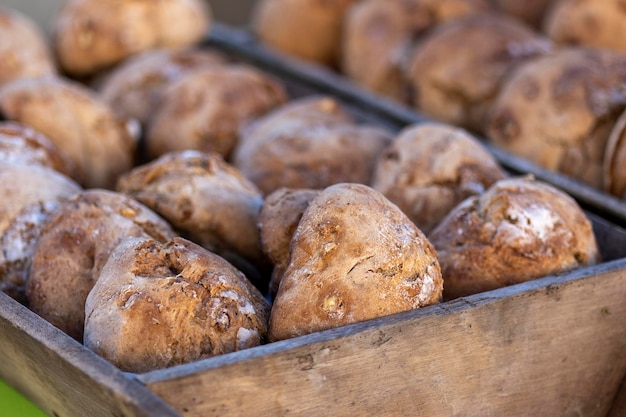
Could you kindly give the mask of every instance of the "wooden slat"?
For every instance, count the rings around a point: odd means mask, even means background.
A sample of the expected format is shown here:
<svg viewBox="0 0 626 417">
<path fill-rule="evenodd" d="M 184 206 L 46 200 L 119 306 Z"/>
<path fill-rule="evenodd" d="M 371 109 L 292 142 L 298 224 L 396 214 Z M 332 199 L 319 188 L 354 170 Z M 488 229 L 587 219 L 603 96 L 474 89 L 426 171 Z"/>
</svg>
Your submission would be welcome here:
<svg viewBox="0 0 626 417">
<path fill-rule="evenodd" d="M 465 298 L 454 302 L 306 336 L 183 366 L 139 376 L 148 386 L 185 416 L 266 416 L 270 415 L 397 416 L 411 415 L 438 416 L 606 416 L 626 368 L 626 276 L 623 270 L 626 259 L 597 267 L 591 276 L 552 277 Z"/>
<path fill-rule="evenodd" d="M 65 334 L 4 294 L 0 292 L 0 377 L 21 392 L 51 416 L 60 417 L 111 417 L 154 416 L 173 417 L 178 415 L 173 409 L 138 382 L 134 377 L 126 375 L 107 362 L 101 359 Z"/>
</svg>

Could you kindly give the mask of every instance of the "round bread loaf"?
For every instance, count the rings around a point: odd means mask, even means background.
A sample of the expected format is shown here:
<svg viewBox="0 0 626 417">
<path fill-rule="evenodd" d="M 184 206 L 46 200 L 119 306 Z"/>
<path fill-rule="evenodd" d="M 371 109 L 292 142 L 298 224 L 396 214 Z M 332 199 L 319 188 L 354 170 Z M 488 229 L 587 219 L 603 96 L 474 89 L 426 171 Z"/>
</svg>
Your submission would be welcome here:
<svg viewBox="0 0 626 417">
<path fill-rule="evenodd" d="M 139 131 L 136 121 L 119 118 L 110 107 L 93 92 L 80 84 L 61 78 L 22 79 L 5 85 L 0 90 L 0 111 L 6 118 L 30 126 L 45 135 L 76 168 L 75 180 L 86 188 L 112 188 L 118 176 L 133 166 Z"/>
<path fill-rule="evenodd" d="M 406 103 L 411 100 L 404 72 L 413 48 L 428 32 L 443 23 L 460 17 L 488 10 L 484 0 L 364 0 L 358 2 L 349 9 L 346 15 L 342 42 L 341 69 L 349 77 L 366 88 Z"/>
<path fill-rule="evenodd" d="M 118 114 L 138 120 L 142 125 L 146 126 L 155 110 L 163 99 L 163 95 L 168 85 L 183 77 L 186 73 L 201 68 L 225 64 L 226 60 L 219 53 L 204 49 L 182 49 L 170 50 L 161 49 L 148 51 L 136 56 L 129 58 L 114 68 L 107 76 L 99 87 L 101 96 Z"/>
<path fill-rule="evenodd" d="M 255 287 L 236 269 L 222 258 L 180 237 L 165 243 L 146 238 L 130 238 L 123 241 L 111 254 L 85 304 L 85 345 L 124 371 L 145 372 L 256 346 L 264 341 L 267 330 L 267 321 L 270 307 Z"/>
<path fill-rule="evenodd" d="M 99 276 L 100 271 L 114 247 L 126 237 L 151 237 L 163 242 L 175 236 L 169 225 L 161 218 L 146 207 L 126 195 L 105 190 L 91 189 L 77 194 L 58 208 L 41 230 L 41 235 L 33 253 L 26 293 L 29 307 L 39 315 L 71 336 L 80 341 L 83 335 L 85 299 Z"/>
<path fill-rule="evenodd" d="M 261 250 L 259 232 L 257 226 L 258 215 L 263 203 L 263 197 L 259 189 L 239 172 L 236 168 L 225 162 L 219 154 L 194 151 L 169 153 L 150 163 L 137 167 L 119 179 L 117 189 L 132 196 L 165 218 L 185 237 L 227 259 L 254 281 L 261 279 L 260 272 L 269 266 Z"/>
<path fill-rule="evenodd" d="M 482 195 L 470 197 L 458 205 L 428 236 L 437 250 L 445 282 L 444 299 L 451 299 L 506 286 L 596 263 L 601 258 L 590 222 L 576 202 L 566 194 L 547 184 L 527 178 L 513 178 L 498 181 Z"/>
<path fill-rule="evenodd" d="M 557 43 L 561 44 L 589 46 L 614 50 L 626 54 L 626 26 L 623 22 L 626 18 L 626 9 L 622 0 L 560 0 L 554 2 L 554 6 L 546 16 L 543 26 L 545 33 Z"/>
<path fill-rule="evenodd" d="M 0 86 L 11 81 L 24 78 L 30 78 L 44 76 L 53 76 L 57 72 L 51 51 L 48 46 L 43 33 L 30 18 L 16 11 L 0 6 Z"/>
<path fill-rule="evenodd" d="M 307 188 L 320 189 L 339 182 L 369 183 L 377 157 L 391 141 L 392 135 L 387 131 L 377 127 L 344 122 L 339 119 L 344 111 L 335 109 L 341 106 L 330 97 L 317 97 L 297 100 L 287 104 L 285 108 L 267 114 L 245 129 L 233 159 L 234 165 L 266 194 L 282 187 L 291 188 Z M 287 111 L 288 106 L 298 106 L 298 111 Z M 309 107 L 309 112 L 302 111 L 305 107 Z"/>
<path fill-rule="evenodd" d="M 559 172 L 598 188 L 602 188 L 602 168 L 604 151 L 613 125 L 626 104 L 626 91 L 623 87 L 626 82 L 626 56 L 607 50 L 583 48 L 563 48 L 551 54 L 522 63 L 503 85 L 486 120 L 486 136 L 498 147 L 531 161 L 547 169 Z"/>
<path fill-rule="evenodd" d="M 450 210 L 467 197 L 481 193 L 496 181 L 506 177 L 505 173 L 494 158 L 478 140 L 463 130 L 439 123 L 426 123 L 408 127 L 401 131 L 394 141 L 379 159 L 374 174 L 372 187 L 380 192 L 399 207 L 424 233 L 429 233 Z"/>
<path fill-rule="evenodd" d="M 291 241 L 289 262 L 280 284 L 271 312 L 269 336 L 270 340 L 280 340 L 421 307 L 437 302 L 441 299 L 443 282 L 435 250 L 423 233 L 392 203 L 379 193 L 366 185 L 341 183 L 325 188 L 312 200 L 302 216 Z"/>
<path fill-rule="evenodd" d="M 194 44 L 203 39 L 209 29 L 212 18 L 208 3 L 198 0 L 165 0 L 153 1 L 135 0 L 113 1 L 87 0 L 70 0 L 64 2 L 54 22 L 54 45 L 59 64 L 66 72 L 75 76 L 83 76 L 92 74 L 115 65 L 131 56 L 153 48 L 179 48 Z"/>
<path fill-rule="evenodd" d="M 28 276 L 28 270 L 33 254 L 35 246 L 44 225 L 60 204 L 82 190 L 80 186 L 69 178 L 50 168 L 36 164 L 32 165 L 22 164 L 10 164 L 0 161 L 0 290 L 21 302 L 25 303 L 25 287 Z"/>
<path fill-rule="evenodd" d="M 204 68 L 188 73 L 168 87 L 149 125 L 146 138 L 146 146 L 149 157 L 155 158 L 172 151 L 194 150 L 218 152 L 228 160 L 238 140 L 238 130 L 246 123 L 264 114 L 284 102 L 287 98 L 285 89 L 280 82 L 251 67 L 240 65 L 230 65 L 211 68 Z"/>
<path fill-rule="evenodd" d="M 551 42 L 520 22 L 503 14 L 485 13 L 458 19 L 440 26 L 433 31 L 414 49 L 408 72 L 408 77 L 413 90 L 415 108 L 438 120 L 450 123 L 480 133 L 484 126 L 484 119 L 506 76 L 519 64 L 533 57 L 547 53 L 552 50 Z"/>
</svg>

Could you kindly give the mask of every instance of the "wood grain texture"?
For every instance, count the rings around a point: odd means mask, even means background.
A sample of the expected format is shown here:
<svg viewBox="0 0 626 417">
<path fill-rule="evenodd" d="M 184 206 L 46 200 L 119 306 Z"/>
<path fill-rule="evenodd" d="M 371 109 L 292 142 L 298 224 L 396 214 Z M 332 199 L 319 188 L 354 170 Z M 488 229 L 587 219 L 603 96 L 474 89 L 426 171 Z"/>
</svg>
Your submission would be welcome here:
<svg viewBox="0 0 626 417">
<path fill-rule="evenodd" d="M 116 417 L 153 416 L 174 417 L 178 414 L 133 378 L 124 374 L 112 365 L 101 359 L 68 336 L 4 294 L 0 292 L 0 377 L 26 396 L 48 414 L 57 417 Z"/>
<path fill-rule="evenodd" d="M 626 302 L 626 274 L 605 264 L 592 276 L 551 277 L 458 300 L 452 302 L 268 345 L 205 361 L 139 376 L 150 388 L 185 416 L 290 416 L 313 415 L 354 416 L 543 416 L 606 416 L 626 369 Z M 626 261 L 617 261 L 622 268 Z"/>
</svg>

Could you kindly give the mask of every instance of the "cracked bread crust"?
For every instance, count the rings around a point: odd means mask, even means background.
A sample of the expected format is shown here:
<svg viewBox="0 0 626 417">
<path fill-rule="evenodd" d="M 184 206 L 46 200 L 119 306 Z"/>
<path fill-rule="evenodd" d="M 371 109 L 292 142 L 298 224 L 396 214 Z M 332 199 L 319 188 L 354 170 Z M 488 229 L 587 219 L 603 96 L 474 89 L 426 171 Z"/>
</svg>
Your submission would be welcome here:
<svg viewBox="0 0 626 417">
<path fill-rule="evenodd" d="M 394 203 L 426 234 L 430 232 L 448 212 L 467 197 L 481 193 L 495 182 L 506 177 L 506 174 L 493 157 L 473 136 L 463 130 L 437 123 L 424 123 L 401 131 L 396 138 L 379 159 L 374 174 L 372 187 L 383 194 Z"/>
<path fill-rule="evenodd" d="M 225 258 L 253 279 L 254 268 L 263 269 L 267 266 L 267 260 L 261 251 L 259 231 L 257 227 L 258 216 L 263 204 L 263 197 L 259 189 L 236 168 L 223 160 L 219 154 L 194 151 L 182 151 L 169 153 L 152 162 L 136 168 L 119 179 L 117 189 L 132 196 L 162 216 L 186 238 Z"/>
<path fill-rule="evenodd" d="M 131 372 L 146 372 L 256 346 L 263 342 L 266 335 L 269 304 L 243 274 L 222 258 L 187 240 L 179 238 L 163 243 L 147 238 L 130 238 L 122 242 L 112 253 L 102 270 L 100 278 L 88 296 L 85 307 L 86 320 L 84 344 L 123 370 Z"/>
<path fill-rule="evenodd" d="M 127 236 L 150 237 L 163 241 L 175 236 L 168 223 L 145 206 L 126 195 L 109 191 L 92 189 L 77 194 L 58 208 L 43 228 L 33 254 L 26 291 L 29 308 L 45 319 L 77 340 L 82 341 L 84 321 L 84 302 L 89 292 L 99 277 L 101 269 L 113 249 Z"/>
<path fill-rule="evenodd" d="M 590 222 L 576 202 L 570 197 L 551 186 L 528 178 L 513 178 L 499 181 L 480 196 L 470 197 L 457 206 L 428 236 L 437 250 L 445 283 L 444 298 L 449 300 L 570 270 L 599 262 L 600 255 Z"/>
<path fill-rule="evenodd" d="M 421 307 L 438 302 L 441 297 L 443 283 L 435 250 L 423 233 L 393 204 L 378 192 L 364 185 L 342 183 L 327 188 L 311 201 L 297 227 L 291 242 L 289 263 L 281 281 L 272 309 L 269 336 L 270 340 L 280 340 Z"/>
</svg>

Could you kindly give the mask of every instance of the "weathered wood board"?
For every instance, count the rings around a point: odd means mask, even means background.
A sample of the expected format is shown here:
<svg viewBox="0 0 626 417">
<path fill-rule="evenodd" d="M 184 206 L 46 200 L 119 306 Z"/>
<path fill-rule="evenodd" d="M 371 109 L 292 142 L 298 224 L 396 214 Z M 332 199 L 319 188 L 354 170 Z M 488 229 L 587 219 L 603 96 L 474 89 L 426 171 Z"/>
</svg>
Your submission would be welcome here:
<svg viewBox="0 0 626 417">
<path fill-rule="evenodd" d="M 1 292 L 0 294 L 0 377 L 34 402 L 48 414 L 55 417 L 146 417 L 151 416 L 173 417 L 178 415 L 173 409 L 133 378 L 126 375 L 109 363 L 101 359 L 68 336 Z"/>
<path fill-rule="evenodd" d="M 294 339 L 193 364 L 140 376 L 147 386 L 186 416 L 286 416 L 309 415 L 358 416 L 524 416 L 606 416 L 626 368 L 626 273 L 607 264 L 592 275 L 548 278 L 407 313 Z M 626 266 L 626 260 L 616 262 Z"/>
</svg>

